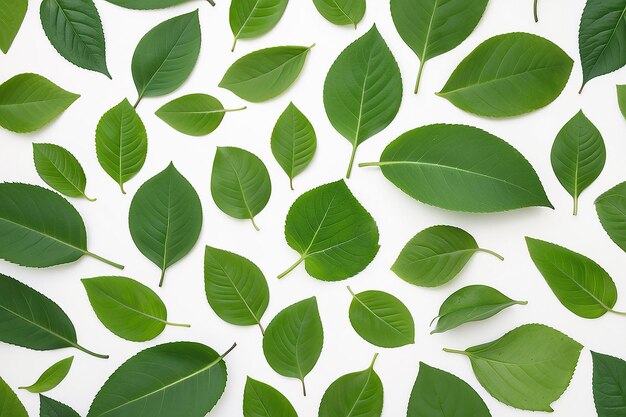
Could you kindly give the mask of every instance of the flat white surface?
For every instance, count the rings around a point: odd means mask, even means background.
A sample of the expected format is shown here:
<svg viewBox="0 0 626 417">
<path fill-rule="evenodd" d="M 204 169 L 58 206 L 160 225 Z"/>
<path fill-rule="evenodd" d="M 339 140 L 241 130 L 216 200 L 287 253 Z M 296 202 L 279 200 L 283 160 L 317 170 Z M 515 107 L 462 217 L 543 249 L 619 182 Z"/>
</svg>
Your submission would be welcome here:
<svg viewBox="0 0 626 417">
<path fill-rule="evenodd" d="M 67 147 L 79 160 L 87 173 L 87 194 L 99 198 L 93 203 L 79 199 L 70 200 L 86 220 L 90 250 L 127 266 L 122 273 L 156 289 L 160 271 L 135 248 L 127 228 L 128 206 L 138 186 L 173 162 L 195 187 L 203 202 L 204 224 L 199 241 L 190 254 L 168 270 L 164 287 L 156 291 L 165 300 L 171 321 L 192 323 L 192 329 L 170 327 L 149 343 L 131 343 L 114 336 L 98 321 L 88 302 L 79 278 L 121 274 L 118 270 L 86 257 L 72 264 L 37 270 L 0 262 L 0 272 L 15 277 L 50 297 L 66 311 L 76 326 L 79 342 L 94 350 L 112 355 L 109 360 L 100 360 L 70 349 L 42 353 L 0 343 L 0 374 L 12 388 L 32 383 L 54 361 L 75 354 L 74 365 L 67 379 L 48 395 L 73 407 L 84 417 L 98 389 L 118 366 L 140 350 L 168 341 L 191 340 L 204 343 L 221 352 L 236 341 L 239 345 L 226 359 L 229 375 L 226 391 L 210 415 L 226 417 L 240 416 L 244 383 L 247 375 L 273 385 L 290 399 L 301 417 L 316 417 L 320 398 L 329 384 L 341 375 L 367 367 L 374 352 L 381 352 L 376 367 L 385 387 L 384 417 L 405 416 L 408 398 L 421 361 L 456 374 L 476 389 L 496 417 L 531 415 L 504 405 L 491 397 L 477 381 L 466 358 L 442 352 L 442 347 L 463 348 L 492 340 L 523 323 L 542 322 L 560 330 L 586 345 L 570 387 L 554 405 L 554 417 L 594 417 L 589 349 L 626 358 L 625 318 L 610 314 L 593 321 L 574 316 L 559 303 L 529 259 L 523 237 L 527 235 L 561 244 L 595 259 L 612 275 L 620 291 L 626 291 L 623 252 L 610 241 L 597 220 L 592 201 L 601 193 L 625 179 L 626 124 L 616 105 L 615 84 L 626 82 L 624 69 L 590 82 L 580 96 L 581 73 L 577 43 L 583 1 L 540 0 L 540 23 L 532 19 L 532 0 L 492 0 L 476 31 L 458 48 L 427 63 L 419 96 L 411 94 L 419 61 L 399 37 L 392 23 L 387 0 L 369 0 L 367 13 L 357 30 L 332 25 L 319 15 L 310 0 L 292 0 L 278 26 L 260 39 L 240 41 L 234 54 L 230 52 L 232 37 L 228 23 L 228 1 L 218 0 L 215 8 L 200 0 L 162 11 L 131 11 L 97 0 L 106 35 L 107 59 L 113 79 L 68 64 L 49 44 L 40 25 L 37 1 L 30 4 L 27 17 L 8 55 L 0 57 L 0 82 L 22 72 L 35 72 L 82 96 L 62 116 L 43 130 L 24 136 L 0 130 L 0 179 L 45 185 L 36 174 L 32 159 L 32 142 L 51 142 Z M 400 112 L 388 128 L 359 147 L 356 162 L 376 161 L 386 145 L 400 134 L 415 127 L 437 122 L 462 123 L 480 127 L 512 143 L 534 165 L 556 210 L 535 207 L 502 214 L 476 215 L 450 212 L 419 204 L 387 182 L 377 168 L 355 168 L 347 185 L 378 222 L 381 250 L 366 271 L 342 283 L 323 283 L 308 276 L 302 266 L 279 282 L 275 276 L 298 258 L 282 237 L 285 216 L 294 199 L 305 190 L 343 177 L 351 147 L 331 126 L 322 107 L 322 86 L 328 69 L 340 51 L 376 23 L 400 65 L 405 93 Z M 432 93 L 439 91 L 456 65 L 478 44 L 493 35 L 514 31 L 533 32 L 554 41 L 576 60 L 572 75 L 562 95 L 553 104 L 529 115 L 505 120 L 488 120 L 465 113 Z M 203 284 L 203 252 L 205 244 L 239 253 L 257 263 L 268 279 L 272 298 L 262 323 L 266 324 L 283 308 L 306 297 L 317 295 L 325 333 L 324 348 L 318 364 L 306 379 L 309 395 L 303 399 L 298 381 L 277 375 L 263 358 L 259 328 L 233 326 L 218 319 L 205 300 Z M 136 93 L 130 71 L 131 56 L 139 39 L 156 23 L 199 7 L 203 41 L 200 58 L 189 80 L 169 97 L 145 98 L 137 109 L 148 130 L 149 150 L 145 167 L 127 185 L 125 197 L 98 164 L 94 147 L 95 126 L 103 113 L 127 96 L 134 103 Z M 169 100 L 190 93 L 209 93 L 219 98 L 227 109 L 247 104 L 217 84 L 235 58 L 264 47 L 288 44 L 307 46 L 316 43 L 297 82 L 282 96 L 263 104 L 249 104 L 246 111 L 227 114 L 220 128 L 205 138 L 185 137 L 155 117 L 154 111 Z M 486 254 L 477 254 L 456 280 L 433 290 L 407 284 L 388 270 L 401 248 L 418 231 L 434 224 L 452 224 L 468 230 L 482 246 L 505 255 L 504 263 Z M 248 221 L 234 220 L 218 210 L 210 196 L 210 173 L 216 146 L 238 146 L 254 152 L 267 164 L 274 185 L 270 202 L 256 219 L 262 230 L 257 233 Z M 572 200 L 555 178 L 549 163 L 549 152 L 557 130 L 581 108 L 603 133 L 608 155 L 603 175 L 581 196 L 579 216 L 571 216 Z M 351 299 L 346 284 L 358 291 L 377 289 L 388 291 L 403 300 L 416 318 L 416 344 L 397 349 L 380 349 L 365 342 L 350 327 L 347 312 Z M 289 191 L 288 180 L 272 156 L 268 142 L 274 122 L 291 100 L 311 119 L 318 135 L 318 151 L 311 166 L 295 180 L 296 192 Z M 530 301 L 527 306 L 515 306 L 486 321 L 470 324 L 441 335 L 429 335 L 429 323 L 446 297 L 463 286 L 480 283 L 495 287 L 511 297 Z M 38 396 L 20 390 L 18 394 L 32 416 L 38 416 Z M 626 310 L 626 302 L 618 301 L 616 309 Z"/>
</svg>

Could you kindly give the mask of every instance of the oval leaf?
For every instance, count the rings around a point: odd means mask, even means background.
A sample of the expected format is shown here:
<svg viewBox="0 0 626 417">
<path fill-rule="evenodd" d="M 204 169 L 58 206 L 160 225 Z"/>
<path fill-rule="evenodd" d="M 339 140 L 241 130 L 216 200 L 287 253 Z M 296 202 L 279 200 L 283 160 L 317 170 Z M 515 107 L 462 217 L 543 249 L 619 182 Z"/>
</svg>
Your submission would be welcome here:
<svg viewBox="0 0 626 417">
<path fill-rule="evenodd" d="M 6 54 L 9 50 L 21 26 L 26 14 L 28 4 L 27 0 L 0 0 L 0 50 Z"/>
<path fill-rule="evenodd" d="M 626 182 L 619 184 L 602 194 L 595 202 L 596 211 L 602 226 L 613 242 L 626 252 Z"/>
<path fill-rule="evenodd" d="M 334 24 L 339 25 L 353 25 L 355 29 L 365 14 L 366 8 L 366 0 L 313 0 L 313 2 L 318 11 L 325 19 Z"/>
<path fill-rule="evenodd" d="M 280 20 L 288 4 L 288 0 L 232 0 L 229 12 L 229 20 L 234 39 L 231 51 L 234 51 L 236 44 L 239 39 L 245 39 L 258 37 L 270 31 Z"/>
<path fill-rule="evenodd" d="M 621 415 L 626 415 L 626 393 L 623 388 L 626 384 L 626 362 L 621 359 L 591 351 L 593 362 L 593 377 L 592 382 L 594 402 L 598 417 L 618 417 Z"/>
<path fill-rule="evenodd" d="M 243 405 L 243 417 L 297 417 L 297 413 L 292 405 L 284 395 L 274 388 L 264 383 L 248 377 L 246 383 L 244 390 Z"/>
<path fill-rule="evenodd" d="M 44 396 L 40 394 L 40 413 L 39 417 L 80 417 L 78 413 L 68 406 L 59 402 Z"/>
<path fill-rule="evenodd" d="M 26 410 L 15 393 L 0 376 L 0 408 L 6 416 L 17 417 L 28 417 L 28 414 Z"/>
<path fill-rule="evenodd" d="M 44 182 L 60 193 L 70 197 L 83 197 L 90 201 L 95 201 L 95 199 L 90 198 L 85 194 L 86 180 L 85 174 L 82 167 L 76 158 L 67 150 L 60 146 L 52 144 L 41 144 L 33 143 L 33 154 L 35 166 L 37 172 Z"/>
<path fill-rule="evenodd" d="M 175 6 L 189 1 L 191 0 L 105 0 L 108 2 L 125 8 L 139 10 L 147 10 L 167 8 Z M 215 5 L 213 0 L 208 0 L 210 4 Z"/>
<path fill-rule="evenodd" d="M 54 364 L 45 371 L 38 379 L 35 383 L 29 386 L 21 387 L 19 389 L 24 389 L 32 393 L 42 393 L 51 390 L 60 384 L 65 378 L 69 372 L 74 358 L 73 355 Z"/>
</svg>

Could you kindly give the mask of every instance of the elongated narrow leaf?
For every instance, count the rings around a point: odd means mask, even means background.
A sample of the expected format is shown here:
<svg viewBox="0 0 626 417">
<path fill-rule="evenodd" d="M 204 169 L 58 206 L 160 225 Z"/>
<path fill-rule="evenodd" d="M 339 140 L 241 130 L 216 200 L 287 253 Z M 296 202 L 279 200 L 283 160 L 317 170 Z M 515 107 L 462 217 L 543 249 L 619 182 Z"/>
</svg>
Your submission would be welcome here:
<svg viewBox="0 0 626 417">
<path fill-rule="evenodd" d="M 462 354 L 468 357 L 478 381 L 493 397 L 507 405 L 524 410 L 552 412 L 551 403 L 557 400 L 567 389 L 577 364 L 583 346 L 566 335 L 550 327 L 540 324 L 527 324 L 514 329 L 495 341 L 472 347 L 462 351 L 443 349 L 449 352 Z"/>
<path fill-rule="evenodd" d="M 20 28 L 26 13 L 28 4 L 28 0 L 0 0 L 0 50 L 6 54 L 9 50 Z"/>
<path fill-rule="evenodd" d="M 326 113 L 333 127 L 352 144 L 352 154 L 346 175 L 349 179 L 357 147 L 363 142 L 384 129 L 393 121 L 399 109 L 402 97 L 402 82 L 398 64 L 375 25 L 369 31 L 342 51 L 331 67 L 325 79 L 323 96 Z"/>
<path fill-rule="evenodd" d="M 205 250 L 204 265 L 204 276 L 206 296 L 211 307 L 220 318 L 229 323 L 242 326 L 249 325 L 258 325 L 263 333 L 263 328 L 260 321 L 269 303 L 270 293 L 264 274 L 255 264 L 240 255 L 207 246 Z"/>
<path fill-rule="evenodd" d="M 40 413 L 39 417 L 80 417 L 78 413 L 68 406 L 64 404 L 52 399 L 42 395 L 40 395 Z"/>
<path fill-rule="evenodd" d="M 259 230 L 254 220 L 255 216 L 261 212 L 269 200 L 271 193 L 271 181 L 265 164 L 255 155 L 243 149 L 232 147 L 217 147 L 211 177 L 211 194 L 217 206 L 225 213 L 237 219 L 250 219 L 255 229 Z"/>
<path fill-rule="evenodd" d="M 37 172 L 44 182 L 60 193 L 70 197 L 83 197 L 90 201 L 96 200 L 89 197 L 85 194 L 86 181 L 86 177 L 82 167 L 76 158 L 67 150 L 60 146 L 52 144 L 39 144 L 33 143 L 33 154 L 35 166 Z"/>
<path fill-rule="evenodd" d="M 247 376 L 246 384 L 244 389 L 243 406 L 243 417 L 298 417 L 294 408 L 287 398 L 277 390 L 269 385 Z"/>
<path fill-rule="evenodd" d="M 175 6 L 189 1 L 191 0 L 105 0 L 110 3 L 126 8 L 130 9 L 143 10 L 147 10 L 167 8 Z M 214 5 L 213 0 L 208 0 L 210 4 Z"/>
<path fill-rule="evenodd" d="M 334 24 L 339 25 L 353 25 L 355 29 L 365 14 L 366 8 L 366 0 L 313 0 L 313 2 L 318 11 L 325 19 Z"/>
<path fill-rule="evenodd" d="M 424 65 L 430 59 L 450 51 L 460 45 L 473 31 L 478 24 L 486 8 L 488 0 L 449 0 L 445 1 L 433 0 L 391 0 L 391 13 L 396 29 L 404 41 L 419 58 L 420 65 L 413 93 L 417 93 Z"/>
<path fill-rule="evenodd" d="M 596 211 L 602 226 L 613 242 L 626 252 L 626 182 L 619 184 L 602 194 L 595 202 Z"/>
<path fill-rule="evenodd" d="M 99 72 L 111 78 L 106 64 L 105 41 L 101 20 L 93 0 L 43 0 L 40 7 L 40 18 L 44 31 L 50 42 L 60 55 L 70 62 L 79 67 Z"/>
<path fill-rule="evenodd" d="M 189 325 L 172 323 L 167 321 L 167 309 L 160 297 L 148 287 L 130 278 L 113 276 L 88 278 L 81 280 L 89 298 L 92 307 L 98 318 L 106 328 L 118 336 L 127 340 L 140 342 L 152 340 L 162 332 L 166 325 L 189 327 Z"/>
<path fill-rule="evenodd" d="M 251 102 L 259 102 L 266 101 L 279 95 L 288 89 L 298 77 L 303 67 L 309 52 L 314 45 L 309 47 L 299 46 L 282 46 L 263 49 L 256 51 L 244 56 L 233 63 L 220 82 L 219 86 L 229 90 L 241 98 Z"/>
<path fill-rule="evenodd" d="M 271 137 L 271 146 L 272 152 L 277 161 L 290 179 L 290 186 L 293 191 L 293 179 L 309 165 L 315 153 L 317 145 L 317 140 L 315 131 L 311 123 L 301 111 L 291 102 L 280 116 L 273 129 Z"/>
<path fill-rule="evenodd" d="M 116 181 L 123 193 L 125 193 L 123 186 L 125 182 L 129 180 L 137 174 L 145 162 L 147 151 L 147 135 L 146 130 L 139 116 L 126 98 L 124 100 L 105 113 L 100 120 L 96 129 L 96 152 L 99 163 L 108 175 Z"/>
<path fill-rule="evenodd" d="M 547 242 L 526 237 L 526 241 L 531 258 L 558 299 L 568 310 L 583 318 L 597 318 L 612 310 L 617 300 L 617 289 L 612 279 L 602 267 L 592 260 L 580 254 L 560 246 Z"/>
<path fill-rule="evenodd" d="M 32 393 L 42 393 L 51 390 L 60 384 L 65 378 L 69 372 L 74 358 L 73 355 L 56 363 L 51 366 L 38 378 L 36 382 L 29 386 L 21 387 L 19 389 L 24 389 Z"/>
<path fill-rule="evenodd" d="M 407 413 L 407 417 L 491 417 L 489 410 L 480 396 L 469 384 L 452 374 L 420 362 L 418 375 L 410 395 Z"/>
<path fill-rule="evenodd" d="M 513 147 L 501 139 L 480 129 L 471 126 L 438 124 L 425 126 L 406 132 L 387 146 L 381 156 L 380 162 L 360 164 L 360 166 L 380 166 L 385 177 L 403 191 L 415 199 L 424 203 L 450 210 L 473 212 L 496 212 L 534 206 L 552 207 L 537 175 L 530 163 Z"/>
<path fill-rule="evenodd" d="M 263 351 L 268 364 L 278 373 L 284 376 L 299 379 L 302 383 L 303 393 L 306 397 L 306 391 L 304 383 L 304 379 L 317 363 L 323 347 L 323 330 L 315 296 L 289 306 L 277 314 L 268 325 L 263 341 Z"/>
<path fill-rule="evenodd" d="M 191 417 L 203 417 L 213 408 L 220 398 L 225 388 L 227 376 L 226 365 L 223 359 L 227 352 L 221 356 L 209 347 L 202 344 L 190 342 L 174 342 L 149 348 L 130 358 L 111 375 L 97 394 L 86 417 L 118 417 L 139 416 L 162 417 L 180 416 Z"/>
<path fill-rule="evenodd" d="M 44 77 L 37 74 L 23 73 L 15 76 L 0 85 L 0 126 L 17 133 L 26 133 L 40 129 L 61 115 L 80 95 L 72 93 L 61 88 Z"/>
<path fill-rule="evenodd" d="M 229 12 L 229 19 L 230 25 L 234 38 L 232 49 L 234 51 L 237 41 L 241 39 L 256 38 L 270 31 L 280 20 L 288 4 L 288 0 L 232 0 Z"/>
<path fill-rule="evenodd" d="M 626 392 L 623 388 L 626 384 L 626 363 L 624 360 L 592 351 L 591 353 L 593 360 L 593 375 L 592 384 L 595 407 L 599 417 L 619 417 L 626 414 Z"/>
<path fill-rule="evenodd" d="M 573 198 L 574 202 L 573 214 L 576 215 L 578 211 L 578 197 L 602 172 L 606 158 L 606 151 L 602 135 L 589 119 L 580 111 L 560 130 L 552 146 L 551 157 L 552 168 L 560 183 Z"/>
<path fill-rule="evenodd" d="M 376 223 L 372 217 L 353 195 L 342 179 L 313 189 L 301 195 L 292 205 L 287 215 L 285 226 L 285 237 L 289 246 L 300 254 L 300 258 L 290 267 L 279 275 L 280 279 L 297 267 L 300 263 L 304 262 L 306 270 L 312 277 L 325 281 L 339 281 L 353 276 L 365 269 L 377 254 L 379 247 L 379 235 Z"/>
<path fill-rule="evenodd" d="M 392 348 L 414 343 L 415 329 L 413 317 L 407 307 L 397 298 L 385 292 L 371 290 L 356 294 L 352 293 L 353 297 L 349 310 L 349 318 L 353 328 L 363 339 L 379 347 Z"/>
<path fill-rule="evenodd" d="M 454 71 L 441 91 L 437 94 L 461 109 L 481 116 L 494 117 L 509 117 L 528 113 L 546 106 L 558 97 L 568 81 L 573 65 L 573 60 L 559 47 L 547 39 L 527 33 L 510 33 L 492 37 L 481 44 L 462 61 Z"/>
<path fill-rule="evenodd" d="M 484 320 L 493 316 L 510 306 L 527 304 L 527 301 L 518 301 L 511 299 L 495 289 L 484 285 L 472 285 L 460 289 L 448 297 L 441 305 L 437 318 L 437 324 L 431 334 L 444 332 L 455 328 L 468 322 Z"/>
<path fill-rule="evenodd" d="M 14 417 L 28 417 L 28 414 L 26 410 L 15 393 L 0 376 L 0 411 L 2 411 L 4 415 Z"/>
<path fill-rule="evenodd" d="M 160 287 L 163 283 L 166 269 L 184 257 L 194 246 L 199 236 L 202 225 L 202 206 L 198 195 L 193 187 L 176 169 L 171 162 L 167 168 L 147 181 L 139 188 L 130 205 L 129 220 L 130 233 L 138 249 L 161 270 Z"/>
</svg>

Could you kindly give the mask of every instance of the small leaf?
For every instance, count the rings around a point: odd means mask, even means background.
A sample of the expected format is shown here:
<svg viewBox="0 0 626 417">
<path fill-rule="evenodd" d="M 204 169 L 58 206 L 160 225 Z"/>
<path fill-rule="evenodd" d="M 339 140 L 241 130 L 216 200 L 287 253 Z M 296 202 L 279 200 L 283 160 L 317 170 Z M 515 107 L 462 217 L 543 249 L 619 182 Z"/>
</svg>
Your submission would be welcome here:
<svg viewBox="0 0 626 417">
<path fill-rule="evenodd" d="M 202 225 L 202 207 L 198 194 L 190 183 L 176 169 L 171 162 L 167 168 L 147 181 L 138 189 L 130 205 L 129 220 L 130 233 L 137 248 L 152 262 L 160 268 L 161 272 L 159 287 L 163 284 L 166 269 L 184 257 L 194 246 L 199 236 Z"/>
<path fill-rule="evenodd" d="M 455 292 L 446 299 L 442 304 L 439 310 L 437 325 L 431 334 L 444 332 L 455 328 L 468 322 L 484 320 L 493 316 L 505 309 L 511 306 L 518 305 L 526 305 L 527 301 L 517 301 L 511 299 L 495 289 L 484 285 L 470 285 Z"/>
<path fill-rule="evenodd" d="M 55 363 L 42 374 L 35 383 L 29 386 L 20 387 L 20 389 L 24 389 L 32 393 L 42 393 L 51 390 L 60 384 L 65 378 L 69 372 L 74 358 L 75 357 L 71 356 Z"/>
<path fill-rule="evenodd" d="M 297 417 L 297 413 L 292 405 L 284 395 L 274 388 L 262 382 L 255 380 L 248 376 L 244 390 L 243 405 L 243 417 Z"/>
<path fill-rule="evenodd" d="M 366 0 L 313 0 L 313 2 L 318 11 L 325 19 L 334 24 L 339 25 L 353 25 L 355 29 L 365 14 L 366 8 Z"/>
<path fill-rule="evenodd" d="M 558 97 L 568 81 L 573 65 L 572 59 L 559 47 L 547 39 L 527 33 L 509 33 L 495 36 L 483 42 L 460 63 L 438 95 L 448 100 L 454 105 L 463 110 L 480 116 L 493 117 L 510 117 L 532 112 L 548 105 Z"/>
<path fill-rule="evenodd" d="M 40 413 L 39 417 L 80 417 L 78 413 L 68 406 L 59 402 L 44 396 L 40 394 Z"/>
<path fill-rule="evenodd" d="M 626 414 L 626 393 L 623 388 L 626 384 L 626 362 L 618 358 L 591 351 L 591 355 L 593 360 L 593 377 L 592 382 L 594 402 L 598 417 L 618 417 Z"/>
<path fill-rule="evenodd" d="M 26 0 L 0 0 L 0 50 L 6 54 L 9 50 L 21 26 L 27 11 L 28 1 Z"/>
<path fill-rule="evenodd" d="M 376 223 L 372 217 L 353 195 L 342 179 L 313 189 L 301 195 L 293 204 L 288 212 L 285 224 L 285 237 L 289 246 L 301 255 L 295 263 L 277 277 L 282 278 L 303 262 L 308 273 L 314 278 L 325 281 L 339 281 L 353 276 L 365 269 L 377 254 L 379 247 L 379 235 Z"/>
<path fill-rule="evenodd" d="M 288 0 L 232 0 L 229 12 L 229 20 L 234 39 L 231 51 L 234 51 L 236 44 L 239 39 L 246 39 L 258 37 L 268 32 L 277 25 L 283 14 L 288 4 Z"/>
<path fill-rule="evenodd" d="M 190 327 L 189 325 L 167 322 L 167 309 L 160 297 L 148 287 L 130 278 L 113 276 L 104 276 L 81 280 L 89 298 L 90 303 L 98 318 L 106 328 L 121 338 L 132 341 L 141 342 L 152 340 L 162 332 L 167 324 L 182 327 Z"/>
<path fill-rule="evenodd" d="M 626 117 L 626 85 L 617 85 L 616 87 L 618 100 L 618 104 L 621 112 L 625 119 Z"/>
<path fill-rule="evenodd" d="M 299 379 L 302 383 L 303 393 L 306 397 L 306 391 L 304 379 L 317 363 L 323 347 L 323 330 L 315 296 L 289 306 L 277 314 L 268 325 L 263 341 L 263 351 L 268 364 L 280 375 Z"/>
<path fill-rule="evenodd" d="M 385 292 L 372 290 L 354 294 L 348 287 L 353 297 L 349 310 L 349 317 L 353 328 L 363 339 L 376 346 L 387 348 L 399 347 L 414 343 L 415 330 L 413 317 L 408 309 L 399 299 Z"/>
<path fill-rule="evenodd" d="M 67 150 L 60 146 L 52 144 L 41 144 L 33 143 L 33 152 L 35 167 L 37 172 L 44 182 L 60 193 L 70 197 L 83 197 L 90 201 L 95 201 L 95 199 L 90 198 L 85 194 L 86 180 L 85 174 L 82 167 L 76 158 Z"/>
<path fill-rule="evenodd" d="M 219 87 L 229 90 L 241 98 L 251 102 L 263 102 L 275 97 L 287 90 L 295 81 L 301 72 L 309 52 L 314 45 L 309 47 L 297 46 L 282 46 L 263 49 L 256 51 L 242 57 L 233 63 L 219 83 Z"/>
<path fill-rule="evenodd" d="M 189 0 L 105 0 L 108 2 L 125 8 L 139 10 L 148 10 L 168 8 L 171 7 L 188 2 Z M 210 4 L 215 5 L 212 0 L 208 0 Z"/>
<path fill-rule="evenodd" d="M 468 357 L 478 381 L 493 397 L 505 404 L 524 410 L 552 412 L 551 403 L 557 400 L 567 389 L 577 364 L 583 346 L 559 331 L 541 324 L 526 324 L 511 331 L 495 341 L 472 347 L 464 351 L 443 349 L 447 352 L 461 354 Z"/>
<path fill-rule="evenodd" d="M 271 137 L 271 149 L 275 158 L 290 179 L 290 186 L 293 191 L 293 178 L 303 171 L 310 163 L 315 153 L 317 145 L 317 139 L 313 126 L 301 111 L 291 102 L 280 116 L 273 129 Z"/>
<path fill-rule="evenodd" d="M 3 413 L 3 417 L 5 415 L 8 417 L 28 417 L 28 414 L 26 410 L 15 393 L 0 376 L 0 409 Z"/>
<path fill-rule="evenodd" d="M 234 109 L 224 109 L 220 101 L 212 96 L 205 94 L 190 94 L 178 98 L 167 103 L 157 110 L 155 114 L 161 119 L 173 128 L 182 133 L 193 136 L 202 136 L 207 135 L 214 131 L 220 124 L 226 112 L 238 111 L 247 108 L 245 107 Z"/>
<path fill-rule="evenodd" d="M 595 202 L 596 211 L 602 226 L 613 242 L 626 252 L 626 181 L 615 186 L 601 195 Z"/>
<path fill-rule="evenodd" d="M 346 176 L 349 179 L 357 147 L 363 142 L 386 128 L 394 119 L 399 109 L 402 97 L 402 82 L 399 67 L 387 45 L 375 25 L 367 33 L 343 50 L 329 70 L 325 80 L 323 95 L 325 111 L 333 127 L 352 144 L 352 152 Z"/>
<path fill-rule="evenodd" d="M 69 92 L 61 88 L 44 77 L 37 74 L 23 73 L 15 76 L 0 85 L 0 126 L 17 133 L 28 133 L 42 128 L 62 114 L 80 95 Z"/>
</svg>

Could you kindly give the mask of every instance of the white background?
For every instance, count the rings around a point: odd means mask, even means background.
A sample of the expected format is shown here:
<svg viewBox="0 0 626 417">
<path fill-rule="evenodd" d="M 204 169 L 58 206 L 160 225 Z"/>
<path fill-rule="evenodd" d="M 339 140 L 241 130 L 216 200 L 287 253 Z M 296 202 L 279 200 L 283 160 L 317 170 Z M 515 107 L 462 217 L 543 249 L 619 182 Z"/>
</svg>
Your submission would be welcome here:
<svg viewBox="0 0 626 417">
<path fill-rule="evenodd" d="M 169 341 L 190 340 L 202 342 L 221 352 L 236 341 L 239 345 L 226 359 L 229 375 L 226 391 L 210 415 L 240 417 L 244 382 L 247 375 L 273 385 L 288 397 L 302 417 L 316 416 L 320 399 L 327 386 L 339 376 L 367 367 L 374 352 L 381 352 L 376 367 L 385 387 L 384 417 L 403 417 L 420 360 L 453 373 L 470 383 L 485 400 L 494 417 L 531 415 L 496 402 L 478 383 L 466 358 L 441 352 L 443 347 L 462 348 L 489 341 L 524 323 L 541 322 L 557 328 L 586 345 L 569 389 L 553 406 L 558 417 L 595 417 L 591 388 L 591 350 L 626 358 L 626 318 L 609 314 L 597 320 L 585 320 L 570 313 L 556 299 L 529 259 L 523 237 L 529 235 L 567 246 L 596 260 L 612 275 L 620 291 L 626 291 L 623 252 L 610 241 L 598 222 L 592 202 L 599 194 L 625 179 L 626 124 L 617 107 L 615 85 L 626 82 L 624 70 L 591 81 L 580 96 L 581 72 L 576 41 L 583 0 L 540 0 L 540 24 L 533 23 L 532 0 L 492 0 L 478 28 L 460 47 L 427 63 L 419 95 L 411 93 L 419 62 L 394 29 L 387 0 L 369 0 L 367 14 L 357 29 L 333 26 L 319 15 L 310 0 L 292 0 L 278 26 L 260 39 L 240 41 L 234 54 L 230 52 L 232 37 L 228 23 L 228 1 L 220 0 L 215 8 L 199 0 L 175 8 L 158 11 L 132 11 L 96 0 L 104 27 L 111 80 L 100 74 L 77 68 L 60 57 L 45 38 L 38 16 L 38 2 L 31 2 L 25 21 L 8 55 L 0 57 L 0 82 L 22 72 L 35 72 L 82 96 L 58 119 L 41 131 L 23 136 L 0 130 L 0 179 L 45 185 L 37 176 L 32 161 L 32 142 L 52 142 L 68 148 L 81 161 L 87 176 L 87 194 L 99 198 L 95 203 L 71 198 L 86 222 L 90 250 L 127 266 L 122 273 L 156 289 L 160 271 L 135 248 L 128 231 L 127 218 L 131 198 L 141 184 L 173 162 L 198 191 L 204 207 L 204 224 L 200 239 L 189 255 L 168 270 L 164 288 L 156 290 L 166 303 L 171 321 L 192 323 L 191 329 L 169 327 L 151 343 L 126 342 L 110 333 L 94 316 L 79 278 L 120 274 L 116 269 L 86 257 L 73 264 L 38 270 L 0 262 L 0 271 L 21 280 L 56 301 L 74 321 L 80 344 L 112 356 L 104 361 L 70 349 L 42 353 L 0 343 L 0 374 L 12 388 L 32 383 L 51 363 L 73 354 L 76 359 L 68 378 L 48 395 L 73 407 L 83 416 L 104 381 L 123 361 L 144 348 Z M 376 220 L 380 231 L 381 252 L 363 273 L 342 283 L 325 283 L 309 277 L 301 266 L 280 282 L 275 276 L 299 257 L 284 241 L 283 228 L 286 211 L 301 192 L 344 176 L 351 147 L 331 126 L 322 107 L 322 87 L 326 72 L 340 51 L 376 23 L 401 67 L 405 93 L 400 112 L 388 128 L 360 146 L 356 162 L 375 161 L 389 142 L 408 129 L 437 122 L 462 123 L 480 127 L 512 143 L 534 165 L 556 210 L 535 207 L 502 214 L 476 215 L 449 212 L 417 203 L 387 182 L 377 168 L 356 168 L 347 185 Z M 576 62 L 564 93 L 550 106 L 526 116 L 494 121 L 466 114 L 432 93 L 439 91 L 458 62 L 486 38 L 515 30 L 540 34 L 562 47 Z M 303 399 L 298 381 L 277 375 L 267 364 L 261 351 L 261 336 L 258 327 L 237 327 L 219 320 L 204 298 L 202 263 L 205 244 L 246 255 L 266 273 L 272 297 L 263 321 L 265 325 L 283 308 L 306 297 L 317 295 L 325 334 L 324 348 L 319 363 L 306 379 L 309 395 Z M 199 8 L 203 43 L 198 63 L 188 81 L 170 97 L 145 98 L 137 109 L 148 130 L 149 148 L 146 164 L 137 176 L 126 184 L 127 195 L 123 195 L 98 164 L 94 147 L 95 126 L 103 113 L 127 96 L 132 103 L 137 96 L 129 68 L 135 44 L 151 28 L 163 20 Z M 220 128 L 205 138 L 185 137 L 155 117 L 154 111 L 169 100 L 187 93 L 209 93 L 219 98 L 228 109 L 247 104 L 226 90 L 216 87 L 225 71 L 236 58 L 263 47 L 288 44 L 307 46 L 316 43 L 297 82 L 282 96 L 262 104 L 249 104 L 246 111 L 227 114 Z M 485 247 L 505 255 L 504 263 L 486 254 L 477 254 L 460 276 L 436 290 L 414 287 L 397 277 L 388 269 L 403 246 L 417 231 L 436 224 L 452 224 L 466 229 Z M 210 196 L 210 173 L 216 146 L 238 146 L 254 152 L 267 164 L 274 185 L 270 202 L 256 219 L 262 230 L 257 233 L 248 221 L 234 220 L 218 210 Z M 579 216 L 571 216 L 572 202 L 551 171 L 548 153 L 559 128 L 581 108 L 603 133 L 608 153 L 606 168 L 598 180 L 581 196 Z M 350 299 L 347 283 L 356 291 L 379 288 L 397 296 L 412 310 L 416 326 L 416 344 L 388 351 L 368 344 L 351 329 L 347 314 Z M 295 180 L 296 192 L 289 191 L 288 180 L 272 156 L 268 142 L 274 122 L 291 100 L 311 119 L 318 136 L 318 151 L 311 166 Z M 444 299 L 460 287 L 479 283 L 493 286 L 513 298 L 530 301 L 527 306 L 515 306 L 493 318 L 438 335 L 429 335 L 429 324 Z M 22 390 L 17 393 L 32 416 L 38 415 L 38 397 Z M 615 309 L 626 310 L 626 302 L 619 301 Z"/>
</svg>

